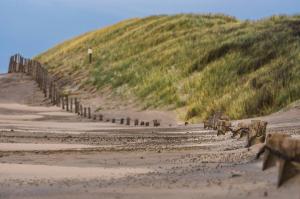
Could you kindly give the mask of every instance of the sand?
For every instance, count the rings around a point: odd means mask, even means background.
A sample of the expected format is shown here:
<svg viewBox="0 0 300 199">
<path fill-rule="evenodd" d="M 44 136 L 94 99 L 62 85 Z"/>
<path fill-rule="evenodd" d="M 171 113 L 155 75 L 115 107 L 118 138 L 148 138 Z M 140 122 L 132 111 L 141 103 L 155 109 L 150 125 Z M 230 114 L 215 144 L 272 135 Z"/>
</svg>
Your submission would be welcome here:
<svg viewBox="0 0 300 199">
<path fill-rule="evenodd" d="M 164 126 L 160 128 L 145 128 L 91 121 L 82 119 L 73 113 L 67 113 L 56 107 L 50 106 L 33 82 L 27 76 L 10 75 L 0 75 L 0 198 L 91 198 L 112 198 L 139 199 L 162 198 L 166 199 L 197 198 L 283 198 L 300 199 L 300 175 L 288 181 L 280 188 L 276 188 L 277 174 L 276 167 L 266 171 L 261 171 L 261 160 L 255 160 L 255 155 L 261 146 L 257 145 L 249 149 L 245 148 L 246 141 L 242 139 L 232 139 L 230 135 L 217 137 L 215 131 L 204 130 L 202 124 L 190 125 L 186 127 L 172 123 L 172 127 Z M 300 111 L 297 106 L 262 118 L 269 121 L 268 132 L 281 131 L 296 136 L 300 136 Z M 171 122 L 177 120 L 168 118 Z"/>
</svg>

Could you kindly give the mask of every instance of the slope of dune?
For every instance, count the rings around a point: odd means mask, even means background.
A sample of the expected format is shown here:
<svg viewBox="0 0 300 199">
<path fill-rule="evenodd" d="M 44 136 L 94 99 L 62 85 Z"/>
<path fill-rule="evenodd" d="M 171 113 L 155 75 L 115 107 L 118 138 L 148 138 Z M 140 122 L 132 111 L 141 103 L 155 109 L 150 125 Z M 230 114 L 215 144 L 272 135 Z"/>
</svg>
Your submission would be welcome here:
<svg viewBox="0 0 300 199">
<path fill-rule="evenodd" d="M 277 16 L 257 21 L 241 21 L 231 17 L 220 15 L 175 15 L 173 16 L 155 16 L 139 19 L 131 19 L 106 28 L 90 32 L 60 44 L 35 58 L 47 66 L 53 74 L 70 79 L 77 84 L 79 89 L 89 89 L 92 93 L 103 92 L 111 92 L 125 100 L 133 101 L 145 109 L 175 110 L 181 119 L 195 121 L 206 118 L 216 110 L 222 110 L 232 118 L 237 119 L 268 114 L 277 111 L 300 98 L 300 16 Z M 92 64 L 88 63 L 87 50 L 90 46 L 94 51 L 94 60 Z"/>
</svg>

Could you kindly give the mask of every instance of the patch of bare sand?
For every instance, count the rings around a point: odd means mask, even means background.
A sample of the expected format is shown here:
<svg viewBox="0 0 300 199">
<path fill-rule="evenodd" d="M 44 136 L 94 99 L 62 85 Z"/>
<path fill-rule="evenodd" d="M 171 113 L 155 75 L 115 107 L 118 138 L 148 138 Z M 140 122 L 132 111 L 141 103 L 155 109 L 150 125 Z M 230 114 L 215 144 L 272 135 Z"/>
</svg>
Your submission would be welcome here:
<svg viewBox="0 0 300 199">
<path fill-rule="evenodd" d="M 3 151 L 7 152 L 8 151 L 42 151 L 61 150 L 78 150 L 88 148 L 95 148 L 95 146 L 84 145 L 74 144 L 42 144 L 24 143 L 0 143 L 0 152 Z"/>
<path fill-rule="evenodd" d="M 124 177 L 129 175 L 140 174 L 151 172 L 151 169 L 141 168 L 110 168 L 92 167 L 88 168 L 72 167 L 53 166 L 41 165 L 34 165 L 12 164 L 0 164 L 0 181 L 10 180 L 14 180 L 16 179 L 20 180 L 43 179 L 75 179 L 92 179 L 96 178 L 105 179 L 109 179 L 113 178 L 115 179 Z"/>
</svg>

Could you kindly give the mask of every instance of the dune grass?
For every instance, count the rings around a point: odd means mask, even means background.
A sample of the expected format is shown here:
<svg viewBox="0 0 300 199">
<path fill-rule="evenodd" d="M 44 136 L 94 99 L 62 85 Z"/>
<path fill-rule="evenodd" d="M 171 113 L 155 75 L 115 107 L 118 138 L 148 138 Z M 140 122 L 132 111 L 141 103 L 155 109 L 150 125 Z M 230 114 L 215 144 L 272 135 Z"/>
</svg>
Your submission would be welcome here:
<svg viewBox="0 0 300 199">
<path fill-rule="evenodd" d="M 278 110 L 300 98 L 300 16 L 275 16 L 257 21 L 240 21 L 232 17 L 221 15 L 176 15 L 172 16 L 155 16 L 139 19 L 131 19 L 97 31 L 90 32 L 61 44 L 35 58 L 48 66 L 52 73 L 71 78 L 82 86 L 92 86 L 100 90 L 109 87 L 117 95 L 134 99 L 143 105 L 144 109 L 165 108 L 176 110 L 182 120 L 198 121 L 207 117 L 215 111 L 222 110 L 234 119 L 267 114 Z M 88 64 L 87 47 L 94 48 L 94 60 L 92 64 Z"/>
</svg>

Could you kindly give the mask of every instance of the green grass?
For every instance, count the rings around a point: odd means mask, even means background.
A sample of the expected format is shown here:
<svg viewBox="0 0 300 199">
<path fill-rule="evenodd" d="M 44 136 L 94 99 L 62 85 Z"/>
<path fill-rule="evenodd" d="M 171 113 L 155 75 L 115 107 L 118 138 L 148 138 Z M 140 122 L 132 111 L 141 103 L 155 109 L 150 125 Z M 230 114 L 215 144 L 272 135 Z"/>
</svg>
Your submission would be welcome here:
<svg viewBox="0 0 300 199">
<path fill-rule="evenodd" d="M 175 15 L 173 16 L 156 16 L 140 19 L 133 19 L 125 21 L 110 27 L 88 33 L 63 43 L 36 57 L 36 59 L 47 65 L 51 72 L 61 76 L 71 78 L 83 87 L 93 86 L 100 90 L 109 88 L 118 96 L 136 99 L 146 109 L 175 109 L 182 120 L 198 121 L 205 118 L 217 110 L 224 110 L 230 117 L 235 119 L 268 114 L 284 107 L 300 98 L 300 16 L 277 16 L 257 21 L 240 21 L 231 17 L 220 15 Z M 93 47 L 95 60 L 92 64 L 88 64 L 87 47 Z"/>
</svg>

